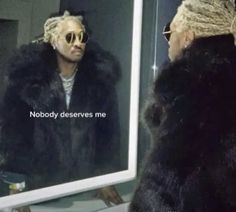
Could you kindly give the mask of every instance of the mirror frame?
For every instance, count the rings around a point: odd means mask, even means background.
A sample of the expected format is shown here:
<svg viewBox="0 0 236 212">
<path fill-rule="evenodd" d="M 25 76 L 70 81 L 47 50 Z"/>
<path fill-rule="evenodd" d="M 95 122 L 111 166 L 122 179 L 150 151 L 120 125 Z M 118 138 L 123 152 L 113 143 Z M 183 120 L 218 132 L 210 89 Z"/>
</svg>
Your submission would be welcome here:
<svg viewBox="0 0 236 212">
<path fill-rule="evenodd" d="M 141 45 L 142 23 L 142 18 L 143 0 L 134 0 L 133 13 L 133 20 L 132 43 L 131 79 L 130 92 L 130 103 L 129 136 L 128 164 L 128 170 L 113 173 L 104 175 L 71 182 L 57 185 L 34 190 L 12 195 L 6 196 L 0 198 L 0 209 L 16 207 L 26 205 L 30 205 L 36 203 L 43 202 L 49 200 L 67 196 L 91 190 L 110 185 L 115 184 L 126 182 L 132 180 L 136 177 L 137 171 L 137 151 L 138 131 L 139 97 L 139 87 L 140 65 Z"/>
</svg>

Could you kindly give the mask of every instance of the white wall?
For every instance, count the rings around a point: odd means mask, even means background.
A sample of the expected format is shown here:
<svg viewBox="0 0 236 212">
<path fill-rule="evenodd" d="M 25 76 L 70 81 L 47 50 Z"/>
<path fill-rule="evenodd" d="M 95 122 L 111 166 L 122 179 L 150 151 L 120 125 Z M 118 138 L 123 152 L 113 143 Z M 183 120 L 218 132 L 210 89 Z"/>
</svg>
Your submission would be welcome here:
<svg viewBox="0 0 236 212">
<path fill-rule="evenodd" d="M 17 46 L 18 46 L 29 41 L 30 35 L 31 21 L 32 5 L 32 1 L 28 0 L 1 0 L 0 3 L 0 19 L 13 20 L 18 20 L 18 27 Z"/>
<path fill-rule="evenodd" d="M 31 28 L 31 32 L 30 36 L 32 40 L 35 36 L 41 35 L 39 34 L 43 33 L 43 25 L 48 16 L 52 13 L 58 12 L 59 10 L 60 4 L 60 0 L 32 0 L 30 1 L 34 2 L 32 6 L 32 17 Z"/>
<path fill-rule="evenodd" d="M 17 46 L 27 43 L 33 38 L 37 35 L 43 32 L 43 25 L 47 17 L 53 12 L 58 12 L 60 4 L 60 0 L 32 0 L 0 0 L 0 19 L 13 20 L 18 20 L 18 27 Z"/>
</svg>

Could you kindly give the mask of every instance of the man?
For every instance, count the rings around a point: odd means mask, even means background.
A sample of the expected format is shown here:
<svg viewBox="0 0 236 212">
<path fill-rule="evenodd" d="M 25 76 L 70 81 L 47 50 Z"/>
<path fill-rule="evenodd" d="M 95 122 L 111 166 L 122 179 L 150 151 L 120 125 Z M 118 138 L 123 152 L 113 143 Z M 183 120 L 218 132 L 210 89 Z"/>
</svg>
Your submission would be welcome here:
<svg viewBox="0 0 236 212">
<path fill-rule="evenodd" d="M 223 211 L 227 212 L 236 211 L 236 109 L 236 49 L 235 45 L 236 31 L 236 14 L 234 4 L 228 0 L 184 0 L 178 9 L 177 13 L 169 26 L 165 27 L 164 34 L 169 44 L 169 55 L 171 62 L 163 67 L 153 85 L 153 91 L 144 115 L 146 123 L 152 135 L 153 147 L 146 164 L 140 181 L 130 206 L 130 212 L 144 212 L 148 211 L 157 212 L 210 212 Z"/>
<path fill-rule="evenodd" d="M 28 189 L 33 189 L 85 178 L 120 170 L 119 120 L 117 100 L 115 89 L 115 85 L 119 77 L 119 72 L 117 63 L 111 55 L 99 48 L 97 44 L 88 41 L 88 35 L 81 16 L 72 16 L 66 11 L 63 16 L 50 17 L 44 25 L 44 35 L 42 41 L 23 46 L 9 62 L 8 71 L 8 85 L 4 96 L 2 112 L 1 150 L 1 169 L 10 172 L 24 174 L 26 178 L 26 185 Z M 108 200 L 117 203 L 121 202 L 119 195 L 110 187 L 104 189 Z"/>
</svg>

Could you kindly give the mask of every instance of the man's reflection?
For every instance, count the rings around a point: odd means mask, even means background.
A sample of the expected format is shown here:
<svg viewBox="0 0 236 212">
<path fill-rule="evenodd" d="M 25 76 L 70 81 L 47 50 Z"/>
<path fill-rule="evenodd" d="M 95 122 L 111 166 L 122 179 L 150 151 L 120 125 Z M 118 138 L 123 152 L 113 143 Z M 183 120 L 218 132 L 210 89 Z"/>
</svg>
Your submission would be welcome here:
<svg viewBox="0 0 236 212">
<path fill-rule="evenodd" d="M 8 84 L 4 98 L 2 111 L 1 154 L 1 170 L 21 174 L 26 176 L 26 187 L 32 189 L 89 177 L 120 170 L 119 119 L 115 85 L 119 77 L 118 65 L 110 54 L 104 51 L 89 39 L 85 26 L 82 21 L 82 16 L 72 16 L 66 11 L 63 16 L 55 16 L 47 20 L 44 26 L 44 37 L 37 42 L 22 46 L 10 61 L 8 68 Z"/>
</svg>

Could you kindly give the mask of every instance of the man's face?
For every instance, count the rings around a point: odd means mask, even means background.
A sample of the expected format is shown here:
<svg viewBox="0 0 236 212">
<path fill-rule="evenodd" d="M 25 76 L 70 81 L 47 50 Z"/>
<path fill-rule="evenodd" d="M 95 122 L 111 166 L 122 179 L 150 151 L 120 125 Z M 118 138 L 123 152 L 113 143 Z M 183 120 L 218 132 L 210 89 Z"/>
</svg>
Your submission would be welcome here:
<svg viewBox="0 0 236 212">
<path fill-rule="evenodd" d="M 177 30 L 177 26 L 176 24 L 172 22 L 170 26 L 170 30 L 171 32 L 169 42 L 168 41 L 169 46 L 168 53 L 169 53 L 169 57 L 171 61 L 175 60 L 177 57 L 181 56 L 181 53 L 185 45 L 185 33 L 183 32 L 179 32 L 175 30 Z"/>
<path fill-rule="evenodd" d="M 82 58 L 83 57 L 86 45 L 84 42 L 80 41 L 80 40 L 79 36 L 85 31 L 84 28 L 79 21 L 73 20 L 64 20 L 58 24 L 58 32 L 59 36 L 54 40 L 54 45 L 56 49 L 57 56 L 58 56 L 63 60 L 67 62 L 76 63 L 78 63 Z"/>
</svg>

